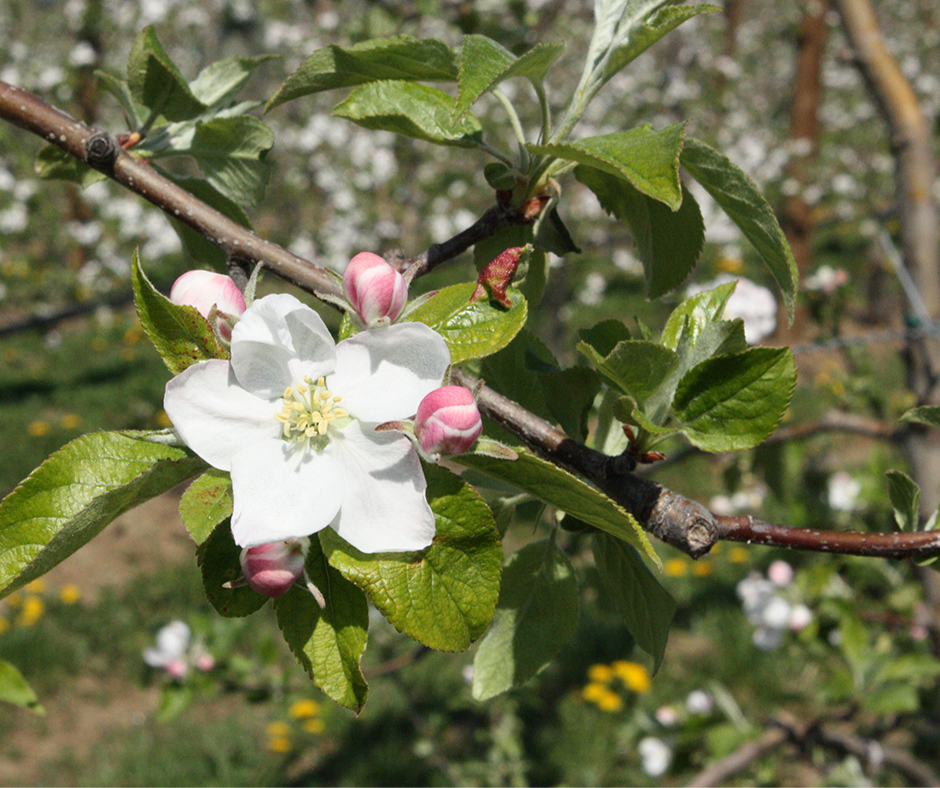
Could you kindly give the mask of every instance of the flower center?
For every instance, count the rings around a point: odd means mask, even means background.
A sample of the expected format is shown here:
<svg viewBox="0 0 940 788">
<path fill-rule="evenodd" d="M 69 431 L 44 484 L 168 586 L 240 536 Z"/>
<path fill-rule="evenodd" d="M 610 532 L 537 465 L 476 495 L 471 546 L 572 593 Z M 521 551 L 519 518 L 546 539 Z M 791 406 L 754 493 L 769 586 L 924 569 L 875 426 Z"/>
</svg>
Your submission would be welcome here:
<svg viewBox="0 0 940 788">
<path fill-rule="evenodd" d="M 282 409 L 274 416 L 282 425 L 282 436 L 284 440 L 293 443 L 304 441 L 315 448 L 320 449 L 328 442 L 327 434 L 330 426 L 343 427 L 349 420 L 349 414 L 344 408 L 336 407 L 342 398 L 334 395 L 325 385 L 325 378 L 321 377 L 315 383 L 305 376 L 304 382 L 286 388 L 282 400 Z"/>
</svg>

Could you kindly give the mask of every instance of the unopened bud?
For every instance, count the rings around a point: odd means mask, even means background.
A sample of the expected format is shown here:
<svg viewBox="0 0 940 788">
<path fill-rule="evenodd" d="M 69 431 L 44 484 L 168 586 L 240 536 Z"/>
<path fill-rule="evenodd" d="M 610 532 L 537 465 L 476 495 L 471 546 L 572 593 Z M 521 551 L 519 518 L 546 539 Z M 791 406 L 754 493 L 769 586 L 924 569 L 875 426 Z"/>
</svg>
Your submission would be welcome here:
<svg viewBox="0 0 940 788">
<path fill-rule="evenodd" d="M 482 422 L 480 414 L 471 391 L 461 386 L 444 386 L 429 393 L 419 404 L 415 421 L 415 432 L 422 451 L 429 456 L 461 454 L 471 448 L 482 431 Z"/>
<path fill-rule="evenodd" d="M 171 288 L 170 299 L 175 304 L 193 306 L 209 321 L 214 307 L 218 316 L 216 327 L 221 337 L 227 341 L 231 339 L 231 324 L 227 318 L 238 317 L 246 311 L 246 305 L 243 295 L 233 280 L 228 276 L 204 270 L 192 270 L 179 277 Z"/>
<path fill-rule="evenodd" d="M 404 308 L 407 298 L 407 285 L 402 274 L 397 271 L 380 256 L 366 251 L 354 256 L 347 266 L 343 278 L 344 289 L 347 300 L 364 323 L 368 326 L 384 325 L 393 322 L 399 317 Z"/>
<path fill-rule="evenodd" d="M 303 575 L 308 543 L 308 539 L 273 542 L 243 549 L 240 559 L 243 574 L 248 586 L 258 593 L 274 598 L 282 596 L 288 592 L 295 581 Z"/>
</svg>

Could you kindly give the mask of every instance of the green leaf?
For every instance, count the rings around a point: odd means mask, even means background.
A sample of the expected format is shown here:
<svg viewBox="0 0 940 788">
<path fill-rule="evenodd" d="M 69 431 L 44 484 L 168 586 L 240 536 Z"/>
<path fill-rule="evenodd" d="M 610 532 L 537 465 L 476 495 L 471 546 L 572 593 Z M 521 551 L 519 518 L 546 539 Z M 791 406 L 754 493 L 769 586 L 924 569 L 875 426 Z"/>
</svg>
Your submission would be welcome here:
<svg viewBox="0 0 940 788">
<path fill-rule="evenodd" d="M 480 374 L 493 388 L 535 414 L 548 420 L 553 419 L 542 375 L 558 372 L 558 365 L 551 353 L 537 338 L 523 329 L 509 345 L 498 353 L 488 357 L 482 362 Z M 506 433 L 505 438 L 512 441 L 517 439 Z"/>
<path fill-rule="evenodd" d="M 910 409 L 900 416 L 900 420 L 905 421 L 924 424 L 929 426 L 940 427 L 940 406 L 921 406 Z"/>
<path fill-rule="evenodd" d="M 118 101 L 124 113 L 127 127 L 132 130 L 139 130 L 143 124 L 141 113 L 142 108 L 137 105 L 134 101 L 126 81 L 101 70 L 95 70 L 94 74 L 99 88 L 111 93 Z"/>
<path fill-rule="evenodd" d="M 483 701 L 523 684 L 543 669 L 575 633 L 578 614 L 578 584 L 570 561 L 552 541 L 544 540 L 524 547 L 507 560 L 493 624 L 481 641 L 474 659 L 473 698 Z"/>
<path fill-rule="evenodd" d="M 798 278 L 798 273 L 794 257 L 772 208 L 748 175 L 722 154 L 698 140 L 687 138 L 683 147 L 680 160 L 682 165 L 705 189 L 725 212 L 737 225 L 759 254 L 775 278 L 782 291 L 789 315 L 792 321 Z"/>
<path fill-rule="evenodd" d="M 796 372 L 792 352 L 789 348 L 752 348 L 744 352 L 714 357 L 697 365 L 684 375 L 678 385 L 673 403 L 673 410 L 682 430 L 693 444 L 706 451 L 720 452 L 751 448 L 765 439 L 778 424 L 788 406 L 796 381 Z"/>
<path fill-rule="evenodd" d="M 272 168 L 266 157 L 274 143 L 274 134 L 266 124 L 254 117 L 240 115 L 232 117 L 217 117 L 196 125 L 190 147 L 185 152 L 193 156 L 211 185 L 226 197 L 241 205 L 256 205 L 262 198 Z"/>
<path fill-rule="evenodd" d="M 890 498 L 894 512 L 895 521 L 901 531 L 917 531 L 919 524 L 919 487 L 909 476 L 899 471 L 893 470 L 887 472 Z"/>
<path fill-rule="evenodd" d="M 177 218 L 169 215 L 170 222 L 180 238 L 184 255 L 189 263 L 197 267 L 204 267 L 217 270 L 227 270 L 227 258 L 225 252 L 218 246 Z M 241 206 L 223 195 L 205 180 L 200 178 L 175 178 L 167 173 L 160 171 L 165 175 L 199 199 L 211 206 L 242 226 L 251 229 L 249 217 Z"/>
<path fill-rule="evenodd" d="M 239 88 L 243 86 L 258 67 L 271 60 L 280 56 L 270 54 L 251 57 L 230 57 L 211 63 L 199 73 L 195 80 L 189 83 L 190 90 L 197 99 L 208 107 L 220 106 L 232 98 Z"/>
<path fill-rule="evenodd" d="M 632 396 L 641 406 L 658 391 L 664 382 L 668 381 L 679 367 L 679 357 L 674 351 L 655 343 L 636 340 L 628 340 L 618 343 L 611 353 L 604 358 L 585 342 L 578 343 L 579 350 L 590 359 L 608 382 L 624 393 Z"/>
<path fill-rule="evenodd" d="M 278 624 L 292 653 L 317 686 L 335 701 L 358 714 L 365 703 L 368 689 L 359 664 L 366 646 L 368 623 L 368 605 L 364 594 L 329 564 L 317 541 L 313 538 L 306 562 L 307 575 L 325 597 L 326 607 L 321 610 L 313 596 L 298 584 L 274 603 Z"/>
<path fill-rule="evenodd" d="M 179 506 L 179 513 L 184 524 L 197 545 L 205 541 L 217 525 L 232 515 L 233 501 L 230 475 L 226 472 L 211 468 L 192 482 L 182 495 Z"/>
<path fill-rule="evenodd" d="M 471 34 L 464 37 L 458 80 L 458 96 L 453 118 L 458 119 L 485 93 L 492 90 L 505 80 L 514 77 L 526 77 L 539 85 L 548 70 L 565 49 L 564 43 L 540 43 L 518 58 L 494 40 L 482 35 Z"/>
<path fill-rule="evenodd" d="M 228 352 L 216 336 L 207 320 L 194 307 L 176 305 L 157 291 L 149 281 L 140 266 L 136 250 L 132 265 L 132 281 L 138 315 L 143 329 L 170 371 L 175 375 L 197 362 L 214 358 L 229 358 Z"/>
<path fill-rule="evenodd" d="M 609 79 L 635 59 L 647 49 L 686 20 L 703 13 L 721 12 L 721 7 L 705 4 L 692 6 L 680 6 L 668 5 L 659 9 L 655 15 L 648 17 L 631 31 L 626 44 L 614 48 L 605 70 L 605 79 Z"/>
<path fill-rule="evenodd" d="M 375 605 L 396 628 L 429 647 L 445 651 L 463 650 L 479 637 L 490 623 L 499 591 L 502 554 L 498 532 L 490 509 L 474 490 L 446 470 L 429 467 L 427 471 L 429 500 L 436 519 L 436 534 L 430 548 L 418 554 L 366 555 L 349 546 L 329 529 L 320 534 L 330 564 L 366 593 Z"/>
<path fill-rule="evenodd" d="M 591 327 L 579 331 L 580 340 L 590 345 L 600 356 L 608 356 L 619 342 L 632 339 L 630 331 L 622 321 L 614 319 L 608 319 L 600 322 Z"/>
<path fill-rule="evenodd" d="M 596 396 L 600 389 L 600 381 L 596 373 L 586 367 L 579 366 L 545 374 L 539 376 L 539 383 L 545 395 L 545 401 L 552 416 L 570 437 L 583 441 L 588 431 L 588 418 Z"/>
<path fill-rule="evenodd" d="M 651 126 L 645 125 L 626 131 L 588 138 L 565 144 L 528 144 L 527 148 L 533 153 L 567 160 L 603 171 L 628 182 L 645 195 L 666 204 L 673 211 L 679 210 L 683 197 L 678 172 L 679 156 L 683 146 L 684 124 L 675 124 L 658 131 L 653 130 Z"/>
<path fill-rule="evenodd" d="M 149 109 L 154 117 L 161 116 L 171 121 L 182 121 L 200 116 L 208 108 L 192 92 L 182 74 L 158 41 L 152 26 L 147 26 L 136 38 L 130 54 L 127 70 L 129 92 L 137 103 Z"/>
<path fill-rule="evenodd" d="M 599 490 L 557 466 L 530 453 L 522 447 L 512 447 L 519 455 L 517 460 L 510 461 L 469 453 L 460 455 L 459 463 L 482 472 L 514 486 L 603 531 L 634 546 L 659 567 L 661 564 L 646 535 L 634 517 Z"/>
<path fill-rule="evenodd" d="M 506 290 L 513 306 L 508 310 L 486 297 L 470 304 L 470 298 L 476 287 L 473 282 L 446 287 L 408 314 L 408 320 L 426 324 L 442 336 L 450 349 L 453 365 L 488 356 L 507 346 L 524 325 L 527 317 L 527 302 L 517 289 L 511 286 Z"/>
<path fill-rule="evenodd" d="M 612 605 L 624 618 L 625 624 L 639 646 L 654 658 L 654 672 L 658 670 L 664 656 L 670 624 L 676 610 L 676 603 L 651 572 L 633 548 L 603 533 L 594 533 L 594 557 L 603 587 Z"/>
<path fill-rule="evenodd" d="M 74 182 L 85 188 L 93 183 L 108 178 L 105 174 L 94 169 L 85 163 L 55 145 L 47 144 L 40 149 L 35 161 L 35 170 L 38 176 L 44 179 L 56 179 Z"/>
<path fill-rule="evenodd" d="M 4 660 L 0 660 L 0 701 L 28 709 L 41 716 L 46 713 L 37 696 L 20 672 L 14 665 Z"/>
<path fill-rule="evenodd" d="M 726 305 L 735 288 L 735 282 L 729 282 L 712 289 L 698 293 L 686 299 L 675 308 L 668 318 L 662 334 L 662 345 L 676 351 L 683 338 L 693 346 L 707 325 L 720 320 Z"/>
<path fill-rule="evenodd" d="M 0 597 L 5 596 L 48 571 L 88 542 L 117 517 L 135 506 L 168 490 L 205 469 L 205 463 L 179 448 L 144 440 L 148 433 L 103 432 L 85 435 L 75 439 L 51 456 L 0 503 Z"/>
<path fill-rule="evenodd" d="M 299 97 L 330 89 L 356 86 L 376 81 L 391 80 L 414 81 L 455 81 L 458 75 L 457 57 L 454 51 L 443 42 L 433 39 L 417 39 L 403 35 L 382 39 L 369 40 L 348 48 L 331 45 L 315 51 L 290 75 L 267 104 L 265 113 L 281 104 Z"/>
<path fill-rule="evenodd" d="M 197 549 L 197 562 L 201 571 L 203 586 L 208 600 L 215 610 L 224 617 L 235 618 L 251 615 L 264 606 L 268 598 L 245 585 L 227 588 L 227 584 L 235 583 L 242 580 L 242 574 L 240 560 L 241 549 L 233 540 L 230 521 L 227 517 L 217 525 L 206 539 L 200 543 Z"/>
<path fill-rule="evenodd" d="M 696 264 L 704 243 L 704 224 L 698 204 L 683 185 L 681 203 L 677 210 L 671 210 L 662 203 L 645 195 L 622 179 L 596 168 L 580 165 L 575 170 L 576 177 L 594 192 L 605 211 L 629 225 L 639 258 L 643 264 L 649 298 L 657 298 L 681 285 Z"/>
<path fill-rule="evenodd" d="M 370 83 L 354 89 L 347 99 L 334 108 L 333 114 L 350 120 L 365 128 L 390 131 L 405 136 L 441 145 L 464 147 L 478 147 L 482 140 L 482 126 L 472 114 L 466 114 L 458 121 L 451 120 L 454 100 L 442 91 L 419 83 L 396 81 Z"/>
</svg>

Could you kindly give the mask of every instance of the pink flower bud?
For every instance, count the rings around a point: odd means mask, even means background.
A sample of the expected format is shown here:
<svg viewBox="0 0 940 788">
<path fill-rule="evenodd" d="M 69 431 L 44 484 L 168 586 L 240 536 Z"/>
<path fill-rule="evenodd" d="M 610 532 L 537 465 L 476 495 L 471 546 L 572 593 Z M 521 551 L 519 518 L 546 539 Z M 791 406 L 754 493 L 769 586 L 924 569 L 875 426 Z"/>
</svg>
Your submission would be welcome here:
<svg viewBox="0 0 940 788">
<path fill-rule="evenodd" d="M 202 270 L 193 270 L 184 274 L 177 279 L 170 292 L 170 299 L 174 304 L 194 306 L 207 320 L 214 305 L 218 312 L 228 316 L 240 316 L 247 309 L 243 295 L 230 277 L 224 275 Z M 223 339 L 231 340 L 231 327 L 226 320 L 222 319 L 218 323 L 218 330 Z"/>
<path fill-rule="evenodd" d="M 377 254 L 362 252 L 353 257 L 347 266 L 343 278 L 343 284 L 347 300 L 365 324 L 371 326 L 391 323 L 399 317 L 405 305 L 407 297 L 407 286 L 402 275 Z"/>
<path fill-rule="evenodd" d="M 445 386 L 432 391 L 419 403 L 415 423 L 415 432 L 422 450 L 428 455 L 459 454 L 468 450 L 475 442 L 482 431 L 482 422 L 480 414 L 471 391 L 461 386 Z"/>
<path fill-rule="evenodd" d="M 244 549 L 241 554 L 240 559 L 243 574 L 248 586 L 258 593 L 274 598 L 282 596 L 288 592 L 295 581 L 304 573 L 304 569 L 308 540 L 304 539 L 273 542 Z"/>
</svg>

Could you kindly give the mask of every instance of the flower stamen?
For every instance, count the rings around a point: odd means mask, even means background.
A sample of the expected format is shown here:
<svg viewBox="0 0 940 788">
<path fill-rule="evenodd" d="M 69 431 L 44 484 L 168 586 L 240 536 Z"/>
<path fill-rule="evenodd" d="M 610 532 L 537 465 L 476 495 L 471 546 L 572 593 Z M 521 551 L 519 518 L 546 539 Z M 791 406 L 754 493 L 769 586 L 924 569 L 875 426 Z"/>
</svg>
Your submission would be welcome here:
<svg viewBox="0 0 940 788">
<path fill-rule="evenodd" d="M 282 400 L 282 409 L 275 416 L 276 420 L 282 423 L 282 437 L 289 442 L 298 442 L 321 438 L 326 435 L 331 425 L 339 427 L 344 425 L 335 423 L 348 417 L 348 412 L 343 408 L 334 406 L 343 398 L 335 395 L 326 388 L 324 376 L 314 382 L 305 377 L 303 382 L 286 388 Z"/>
</svg>

